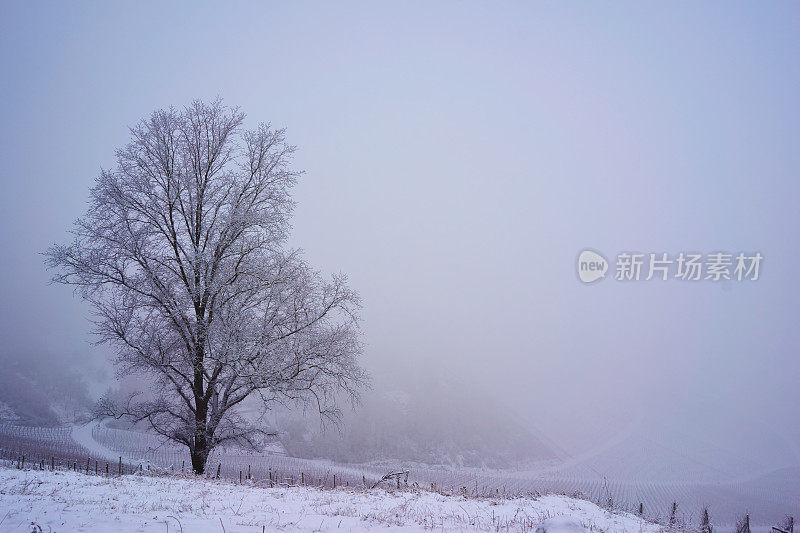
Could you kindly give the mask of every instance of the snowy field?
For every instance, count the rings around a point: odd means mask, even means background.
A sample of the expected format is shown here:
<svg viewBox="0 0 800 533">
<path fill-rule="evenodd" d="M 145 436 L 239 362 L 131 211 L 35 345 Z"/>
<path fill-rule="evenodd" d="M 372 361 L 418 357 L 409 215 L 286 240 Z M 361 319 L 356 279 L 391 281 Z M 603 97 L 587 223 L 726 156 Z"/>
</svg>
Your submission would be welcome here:
<svg viewBox="0 0 800 533">
<path fill-rule="evenodd" d="M 213 454 L 209 461 L 208 474 L 214 476 L 219 466 L 222 478 L 236 482 L 250 471 L 253 479 L 265 484 L 270 480 L 282 485 L 306 485 L 331 488 L 335 477 L 337 484 L 360 488 L 372 484 L 388 471 L 401 466 L 410 470 L 409 484 L 446 493 L 485 496 L 526 496 L 545 493 L 576 495 L 607 506 L 610 501 L 617 510 L 635 510 L 642 501 L 645 518 L 665 523 L 673 500 L 678 503 L 678 517 L 683 523 L 697 527 L 702 506 L 708 506 L 716 531 L 731 530 L 744 512 L 749 512 L 754 531 L 768 531 L 787 515 L 800 516 L 800 468 L 791 468 L 760 473 L 754 469 L 751 476 L 741 479 L 721 474 L 721 468 L 734 462 L 724 456 L 704 458 L 701 462 L 683 460 L 678 452 L 632 440 L 607 452 L 532 469 L 498 470 L 420 465 L 347 465 L 329 461 L 294 458 L 281 453 L 252 454 L 230 450 Z M 108 428 L 100 424 L 93 423 L 83 426 L 46 428 L 0 424 L 0 455 L 13 461 L 25 454 L 28 466 L 48 466 L 54 456 L 57 471 L 78 466 L 83 472 L 90 457 L 90 470 L 103 472 L 108 464 L 113 473 L 121 456 L 126 473 L 139 468 L 149 472 L 178 473 L 189 461 L 185 450 L 147 434 Z"/>
<path fill-rule="evenodd" d="M 476 498 L 443 495 L 423 490 L 349 489 L 321 489 L 308 487 L 272 488 L 184 477 L 131 475 L 108 477 L 69 472 L 54 472 L 0 468 L 0 532 L 29 532 L 37 525 L 45 532 L 76 532 L 80 531 L 125 533 L 178 531 L 191 532 L 330 531 L 373 531 L 378 530 L 411 531 L 429 530 L 444 531 L 536 531 L 540 525 L 552 532 L 578 530 L 578 525 L 590 531 L 631 532 L 659 531 L 659 527 L 632 515 L 611 513 L 587 501 L 556 495 L 535 498 Z"/>
</svg>

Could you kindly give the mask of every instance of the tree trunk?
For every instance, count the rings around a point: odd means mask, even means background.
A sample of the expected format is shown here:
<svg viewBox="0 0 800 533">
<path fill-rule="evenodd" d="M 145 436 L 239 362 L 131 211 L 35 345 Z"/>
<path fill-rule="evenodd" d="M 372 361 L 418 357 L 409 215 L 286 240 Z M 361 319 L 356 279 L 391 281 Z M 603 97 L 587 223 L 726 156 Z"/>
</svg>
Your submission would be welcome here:
<svg viewBox="0 0 800 533">
<path fill-rule="evenodd" d="M 205 468 L 209 453 L 207 440 L 204 435 L 195 437 L 195 445 L 191 452 L 191 460 L 194 473 L 200 475 L 204 473 Z"/>
<path fill-rule="evenodd" d="M 208 414 L 207 405 L 203 400 L 196 395 L 196 405 L 194 433 L 194 446 L 191 452 L 191 457 L 193 469 L 196 475 L 200 475 L 204 473 L 207 460 L 210 453 L 210 439 L 207 430 L 207 418 Z"/>
<path fill-rule="evenodd" d="M 209 453 L 209 441 L 207 435 L 207 425 L 208 405 L 204 398 L 203 366 L 204 352 L 204 339 L 200 338 L 194 348 L 194 376 L 193 388 L 195 403 L 194 446 L 191 452 L 191 457 L 194 473 L 201 476 L 204 472 Z M 201 331 L 203 327 L 198 327 Z"/>
</svg>

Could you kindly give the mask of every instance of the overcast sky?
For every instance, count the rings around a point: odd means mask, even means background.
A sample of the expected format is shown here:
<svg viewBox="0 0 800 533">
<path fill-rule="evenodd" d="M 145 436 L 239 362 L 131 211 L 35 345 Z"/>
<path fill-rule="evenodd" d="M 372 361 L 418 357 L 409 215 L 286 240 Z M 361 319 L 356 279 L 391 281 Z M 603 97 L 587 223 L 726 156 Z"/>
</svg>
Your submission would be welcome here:
<svg viewBox="0 0 800 533">
<path fill-rule="evenodd" d="M 424 372 L 487 389 L 565 446 L 642 418 L 705 431 L 715 423 L 718 439 L 740 438 L 734 426 L 753 436 L 752 451 L 777 439 L 800 440 L 800 311 L 798 282 L 800 210 L 800 7 L 793 2 L 644 5 L 637 3 L 298 3 L 211 5 L 155 4 L 5 2 L 0 5 L 0 342 L 3 356 L 56 357 L 84 366 L 91 379 L 102 382 L 103 349 L 88 346 L 88 310 L 63 286 L 49 286 L 40 254 L 51 243 L 65 241 L 70 223 L 85 210 L 89 189 L 101 167 L 114 165 L 113 151 L 128 141 L 128 127 L 155 109 L 220 96 L 247 112 L 249 126 L 263 120 L 287 128 L 287 139 L 299 147 L 295 167 L 307 171 L 297 186 L 293 241 L 321 271 L 344 271 L 364 298 L 365 364 L 378 374 Z M 576 255 L 587 246 L 613 259 L 618 252 L 760 252 L 765 257 L 758 282 L 616 282 L 611 277 L 589 286 L 576 277 Z"/>
</svg>

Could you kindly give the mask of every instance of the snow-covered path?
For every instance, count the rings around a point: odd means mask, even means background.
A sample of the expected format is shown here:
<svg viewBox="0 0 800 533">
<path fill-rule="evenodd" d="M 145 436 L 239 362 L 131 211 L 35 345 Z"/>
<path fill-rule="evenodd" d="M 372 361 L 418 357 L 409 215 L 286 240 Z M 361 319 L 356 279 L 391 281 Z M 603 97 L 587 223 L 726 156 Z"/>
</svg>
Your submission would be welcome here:
<svg viewBox="0 0 800 533">
<path fill-rule="evenodd" d="M 71 436 L 74 441 L 85 448 L 96 458 L 112 462 L 117 461 L 121 455 L 124 461 L 129 461 L 125 454 L 121 454 L 101 444 L 95 440 L 92 434 L 93 429 L 100 423 L 92 421 L 82 426 L 74 426 L 71 431 Z"/>
<path fill-rule="evenodd" d="M 482 531 L 532 531 L 546 519 L 558 517 L 557 523 L 579 524 L 594 531 L 625 532 L 657 532 L 659 527 L 627 514 L 610 513 L 587 501 L 554 495 L 533 499 L 478 499 L 443 495 L 426 491 L 346 490 L 324 490 L 308 487 L 277 488 L 273 489 L 181 477 L 162 476 L 158 477 L 140 476 L 105 477 L 69 472 L 24 471 L 0 467 L 0 532 L 31 532 L 32 523 L 52 532 L 80 531 L 126 533 L 175 531 L 198 532 L 254 533 L 279 530 L 298 531 L 372 531 L 377 530 L 418 531 L 427 529 L 441 531 L 477 530 Z"/>
</svg>

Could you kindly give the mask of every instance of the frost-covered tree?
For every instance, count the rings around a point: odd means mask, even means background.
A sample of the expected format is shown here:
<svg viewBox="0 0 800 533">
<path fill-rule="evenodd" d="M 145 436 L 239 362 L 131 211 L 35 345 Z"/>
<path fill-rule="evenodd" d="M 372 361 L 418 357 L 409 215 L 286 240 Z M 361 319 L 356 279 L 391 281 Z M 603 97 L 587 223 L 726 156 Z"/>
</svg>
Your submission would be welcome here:
<svg viewBox="0 0 800 533">
<path fill-rule="evenodd" d="M 712 533 L 713 529 L 710 522 L 708 507 L 704 507 L 702 510 L 701 517 L 700 533 Z"/>
<path fill-rule="evenodd" d="M 155 379 L 154 393 L 129 400 L 122 410 L 107 400 L 100 405 L 106 413 L 148 421 L 156 432 L 189 448 L 195 473 L 203 473 L 209 454 L 218 445 L 231 442 L 256 447 L 262 429 L 240 414 L 242 402 L 253 397 L 266 410 L 275 402 L 309 402 L 325 416 L 337 416 L 336 397 L 356 396 L 366 377 L 359 365 L 358 297 L 341 274 L 325 279 L 285 245 L 293 206 L 290 191 L 300 174 L 289 167 L 294 148 L 284 142 L 284 131 L 262 124 L 253 130 L 243 129 L 244 114 L 217 101 L 209 104 L 197 101 L 183 109 L 158 110 L 131 129 L 131 141 L 116 153 L 116 167 L 102 171 L 90 193 L 89 210 L 75 223 L 71 244 L 51 246 L 45 256 L 55 282 L 73 285 L 80 296 L 90 302 L 95 312 L 95 331 L 101 341 L 116 347 L 118 370 L 123 375 L 143 373 Z"/>
</svg>

